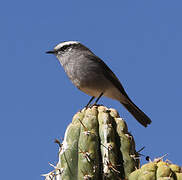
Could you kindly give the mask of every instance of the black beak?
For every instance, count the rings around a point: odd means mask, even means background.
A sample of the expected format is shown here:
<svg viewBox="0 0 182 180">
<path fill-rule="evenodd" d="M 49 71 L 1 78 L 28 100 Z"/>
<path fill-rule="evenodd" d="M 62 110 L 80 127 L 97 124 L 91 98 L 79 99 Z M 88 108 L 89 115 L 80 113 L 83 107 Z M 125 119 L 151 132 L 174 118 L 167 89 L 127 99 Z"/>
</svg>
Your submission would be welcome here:
<svg viewBox="0 0 182 180">
<path fill-rule="evenodd" d="M 54 54 L 56 52 L 54 51 L 48 51 L 45 53 L 50 54 Z"/>
</svg>

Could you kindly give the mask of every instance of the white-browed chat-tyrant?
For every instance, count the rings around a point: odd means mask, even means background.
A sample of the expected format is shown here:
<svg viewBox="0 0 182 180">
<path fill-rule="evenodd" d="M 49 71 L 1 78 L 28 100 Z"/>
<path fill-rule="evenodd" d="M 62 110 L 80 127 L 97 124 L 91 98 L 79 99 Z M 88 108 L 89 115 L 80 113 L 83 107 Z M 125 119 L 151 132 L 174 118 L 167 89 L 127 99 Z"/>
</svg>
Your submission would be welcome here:
<svg viewBox="0 0 182 180">
<path fill-rule="evenodd" d="M 69 78 L 76 87 L 85 93 L 93 97 L 92 98 L 87 105 L 89 105 L 94 98 L 97 98 L 96 103 L 102 95 L 116 100 L 120 102 L 135 118 L 136 120 L 144 126 L 147 127 L 151 122 L 150 118 L 133 103 L 125 91 L 123 87 L 120 82 L 116 76 L 106 64 L 89 49 L 78 41 L 65 41 L 67 42 L 62 42 L 57 45 L 52 51 L 48 51 L 47 53 L 52 53 L 57 57 L 64 69 Z"/>
</svg>

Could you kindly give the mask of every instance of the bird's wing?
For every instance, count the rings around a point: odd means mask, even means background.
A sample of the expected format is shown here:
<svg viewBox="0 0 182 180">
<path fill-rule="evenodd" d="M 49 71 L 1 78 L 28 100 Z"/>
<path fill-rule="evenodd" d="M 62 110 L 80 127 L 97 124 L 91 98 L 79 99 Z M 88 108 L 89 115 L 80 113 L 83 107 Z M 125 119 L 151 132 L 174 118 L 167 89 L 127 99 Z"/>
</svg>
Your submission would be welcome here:
<svg viewBox="0 0 182 180">
<path fill-rule="evenodd" d="M 116 76 L 111 70 L 100 58 L 96 56 L 91 54 L 92 55 L 86 55 L 84 56 L 91 60 L 100 65 L 104 75 L 108 80 L 110 80 L 113 85 L 127 98 L 128 98 L 129 101 L 130 99 L 124 89 L 119 80 Z"/>
</svg>

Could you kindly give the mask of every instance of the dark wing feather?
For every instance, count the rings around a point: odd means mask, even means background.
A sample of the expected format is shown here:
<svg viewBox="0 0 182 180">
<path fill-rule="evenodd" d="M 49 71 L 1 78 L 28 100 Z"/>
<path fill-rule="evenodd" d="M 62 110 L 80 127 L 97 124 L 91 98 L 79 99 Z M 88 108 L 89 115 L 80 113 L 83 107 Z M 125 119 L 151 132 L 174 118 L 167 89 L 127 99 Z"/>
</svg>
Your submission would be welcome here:
<svg viewBox="0 0 182 180">
<path fill-rule="evenodd" d="M 124 89 L 120 82 L 116 76 L 106 64 L 98 57 L 94 55 L 88 55 L 84 56 L 91 60 L 95 62 L 96 63 L 97 63 L 101 66 L 104 76 L 109 80 L 110 80 L 113 85 L 126 97 L 130 100 L 130 99 Z"/>
</svg>

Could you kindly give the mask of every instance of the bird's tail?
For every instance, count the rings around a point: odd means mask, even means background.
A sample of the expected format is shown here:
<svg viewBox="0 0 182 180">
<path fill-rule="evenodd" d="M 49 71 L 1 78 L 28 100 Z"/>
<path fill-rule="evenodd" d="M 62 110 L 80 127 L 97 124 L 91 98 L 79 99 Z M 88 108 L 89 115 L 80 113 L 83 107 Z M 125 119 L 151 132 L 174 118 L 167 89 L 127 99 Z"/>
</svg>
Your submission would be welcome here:
<svg viewBox="0 0 182 180">
<path fill-rule="evenodd" d="M 152 122 L 148 116 L 142 111 L 130 100 L 128 100 L 127 103 L 125 103 L 121 102 L 122 105 L 134 116 L 137 121 L 145 127 L 147 127 L 147 125 L 148 125 Z"/>
</svg>

